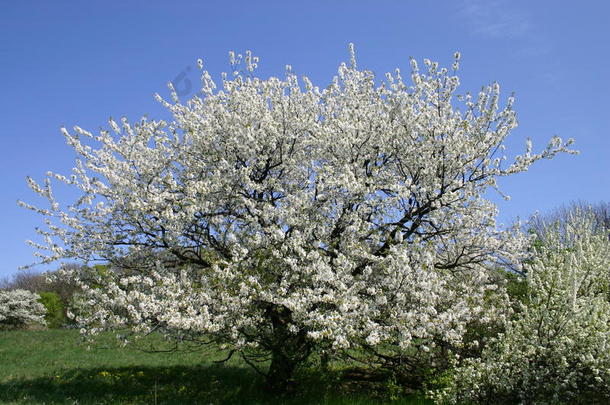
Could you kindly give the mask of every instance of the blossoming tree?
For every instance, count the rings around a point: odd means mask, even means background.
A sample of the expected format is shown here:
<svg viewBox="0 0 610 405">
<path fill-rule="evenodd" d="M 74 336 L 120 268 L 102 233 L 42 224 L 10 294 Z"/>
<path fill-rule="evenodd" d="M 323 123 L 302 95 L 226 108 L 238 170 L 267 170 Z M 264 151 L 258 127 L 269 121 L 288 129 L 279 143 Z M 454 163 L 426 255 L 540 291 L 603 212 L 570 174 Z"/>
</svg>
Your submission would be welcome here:
<svg viewBox="0 0 610 405">
<path fill-rule="evenodd" d="M 577 206 L 565 214 L 562 222 L 534 224 L 538 240 L 533 258 L 526 266 L 527 293 L 516 316 L 507 323 L 505 332 L 498 336 L 484 349 L 481 357 L 467 360 L 458 367 L 448 385 L 436 393 L 441 402 L 458 403 L 607 403 L 610 399 L 610 259 L 610 243 L 607 230 L 600 226 L 598 213 L 588 206 L 586 211 Z"/>
<path fill-rule="evenodd" d="M 352 46 L 350 63 L 341 65 L 328 88 L 319 89 L 306 77 L 299 79 L 288 65 L 284 79 L 255 77 L 257 57 L 230 54 L 235 73 L 223 75 L 221 90 L 202 67 L 202 92 L 183 104 L 172 87 L 172 102 L 158 98 L 174 116 L 171 122 L 143 119 L 136 123 L 110 121 L 111 130 L 95 135 L 78 127 L 62 132 L 79 157 L 71 175 L 49 173 L 43 186 L 29 179 L 32 189 L 49 200 L 49 208 L 28 207 L 46 216 L 48 228 L 40 230 L 45 242 L 35 244 L 44 263 L 70 257 L 110 263 L 109 272 L 76 271 L 71 275 L 83 285 L 85 310 L 77 320 L 88 333 L 108 328 L 129 328 L 138 334 L 157 330 L 179 340 L 219 343 L 241 354 L 252 366 L 265 357 L 272 359 L 267 373 L 270 383 L 281 390 L 301 362 L 317 349 L 336 350 L 361 345 L 386 359 L 413 349 L 425 352 L 439 345 L 459 345 L 469 322 L 489 322 L 498 308 L 481 305 L 484 294 L 495 287 L 489 269 L 518 262 L 526 240 L 516 233 L 496 230 L 494 205 L 482 196 L 490 188 L 496 188 L 496 178 L 524 171 L 535 161 L 568 151 L 569 142 L 554 137 L 541 153 L 534 154 L 529 143 L 526 152 L 507 165 L 502 155 L 504 140 L 517 125 L 511 96 L 501 108 L 498 84 L 484 87 L 479 94 L 458 96 L 458 53 L 451 72 L 425 59 L 425 72 L 411 59 L 410 85 L 398 69 L 379 85 L 370 71 L 358 70 Z M 65 207 L 53 197 L 51 179 L 78 188 L 82 197 Z M 377 350 L 381 347 L 393 347 L 391 355 Z"/>
<path fill-rule="evenodd" d="M 44 318 L 46 313 L 44 305 L 39 302 L 40 298 L 38 294 L 22 289 L 16 289 L 14 290 L 0 290 L 0 329 L 5 328 L 9 329 L 14 328 L 24 328 L 33 325 L 45 325 L 46 323 Z"/>
</svg>

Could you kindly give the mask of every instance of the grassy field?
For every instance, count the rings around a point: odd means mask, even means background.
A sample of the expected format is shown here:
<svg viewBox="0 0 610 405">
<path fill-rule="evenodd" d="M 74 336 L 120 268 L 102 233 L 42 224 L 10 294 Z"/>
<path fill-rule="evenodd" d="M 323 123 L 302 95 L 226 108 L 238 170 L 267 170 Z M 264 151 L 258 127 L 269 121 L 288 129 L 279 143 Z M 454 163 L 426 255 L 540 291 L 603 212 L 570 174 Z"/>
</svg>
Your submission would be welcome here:
<svg viewBox="0 0 610 405">
<path fill-rule="evenodd" d="M 0 403 L 7 404 L 300 404 L 357 405 L 390 403 L 395 404 L 431 404 L 426 401 L 407 397 L 388 400 L 386 388 L 366 386 L 357 382 L 345 382 L 337 371 L 326 374 L 303 370 L 299 376 L 300 383 L 295 392 L 281 398 L 264 392 L 262 378 L 236 357 L 223 365 L 213 362 L 224 357 L 222 352 L 192 352 L 148 353 L 130 348 L 119 348 L 111 336 L 104 336 L 95 344 L 88 347 L 81 343 L 77 330 L 43 330 L 39 331 L 0 331 Z"/>
</svg>

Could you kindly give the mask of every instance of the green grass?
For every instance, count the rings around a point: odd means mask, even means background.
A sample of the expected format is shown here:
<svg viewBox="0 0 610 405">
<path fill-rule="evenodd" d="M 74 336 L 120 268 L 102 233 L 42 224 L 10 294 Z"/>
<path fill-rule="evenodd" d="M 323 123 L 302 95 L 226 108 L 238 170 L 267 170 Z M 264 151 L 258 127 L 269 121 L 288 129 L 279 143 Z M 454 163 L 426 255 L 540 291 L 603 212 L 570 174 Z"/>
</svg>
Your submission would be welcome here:
<svg viewBox="0 0 610 405">
<path fill-rule="evenodd" d="M 42 330 L 38 331 L 0 331 L 0 403 L 7 404 L 289 404 L 365 405 L 389 403 L 399 405 L 431 404 L 430 402 L 414 398 L 383 399 L 383 387 L 372 387 L 356 381 L 344 382 L 337 371 L 325 374 L 310 370 L 302 370 L 298 377 L 299 384 L 292 394 L 280 397 L 267 394 L 263 389 L 263 379 L 236 357 L 223 364 L 213 363 L 225 356 L 221 351 L 198 352 L 147 353 L 130 348 L 118 348 L 113 337 L 106 335 L 89 348 L 81 343 L 77 330 Z M 157 337 L 156 344 L 162 343 Z"/>
</svg>

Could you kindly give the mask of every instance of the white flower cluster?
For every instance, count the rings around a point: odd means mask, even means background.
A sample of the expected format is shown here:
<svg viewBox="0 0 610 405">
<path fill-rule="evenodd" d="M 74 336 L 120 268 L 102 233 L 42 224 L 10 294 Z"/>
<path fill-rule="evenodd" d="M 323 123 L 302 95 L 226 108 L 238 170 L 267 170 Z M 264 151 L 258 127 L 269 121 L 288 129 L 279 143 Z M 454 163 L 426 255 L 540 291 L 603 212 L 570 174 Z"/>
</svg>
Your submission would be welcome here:
<svg viewBox="0 0 610 405">
<path fill-rule="evenodd" d="M 517 317 L 507 324 L 506 331 L 484 350 L 482 357 L 467 361 L 457 370 L 451 385 L 442 392 L 437 393 L 437 398 L 454 403 L 472 402 L 519 403 L 607 403 L 610 399 L 610 244 L 607 233 L 594 226 L 594 218 L 589 214 L 575 213 L 562 230 L 559 226 L 549 226 L 541 237 L 545 244 L 538 247 L 532 263 L 527 266 L 528 297 Z"/>
<path fill-rule="evenodd" d="M 45 307 L 38 301 L 41 298 L 36 294 L 26 290 L 18 289 L 10 290 L 0 291 L 0 328 L 20 328 L 36 324 L 45 324 L 44 317 L 46 313 Z"/>
<path fill-rule="evenodd" d="M 399 351 L 440 341 L 457 346 L 471 321 L 488 322 L 500 312 L 494 306 L 482 305 L 485 294 L 495 287 L 489 269 L 520 261 L 528 240 L 517 231 L 498 231 L 495 222 L 496 208 L 483 197 L 489 188 L 496 188 L 496 178 L 527 170 L 534 161 L 570 151 L 567 143 L 556 137 L 542 153 L 532 154 L 530 147 L 507 166 L 501 153 L 504 140 L 517 124 L 511 96 L 501 108 L 499 85 L 485 86 L 477 96 L 456 94 L 459 78 L 426 59 L 424 72 L 412 59 L 411 84 L 406 83 L 398 69 L 379 85 L 371 72 L 357 69 L 352 46 L 350 64 L 341 64 L 331 84 L 322 91 L 306 77 L 299 79 L 288 66 L 285 78 L 261 79 L 253 75 L 257 60 L 249 52 L 245 58 L 232 56 L 235 74 L 223 76 L 221 90 L 203 70 L 201 94 L 182 104 L 172 89 L 172 103 L 157 97 L 174 115 L 173 123 L 143 119 L 135 124 L 110 120 L 111 130 L 95 135 L 78 127 L 63 134 L 80 157 L 70 176 L 51 173 L 43 186 L 30 179 L 30 188 L 50 201 L 49 209 L 22 204 L 46 216 L 47 228 L 39 231 L 45 242 L 33 243 L 44 263 L 68 257 L 110 262 L 109 271 L 73 273 L 83 288 L 83 304 L 90 309 L 77 318 L 86 330 L 128 326 L 140 332 L 158 330 L 182 336 L 213 336 L 230 345 L 270 347 L 286 331 L 311 345 L 322 344 L 341 350 L 361 341 L 371 346 L 392 343 Z M 51 178 L 81 190 L 81 198 L 65 208 L 52 195 Z"/>
</svg>

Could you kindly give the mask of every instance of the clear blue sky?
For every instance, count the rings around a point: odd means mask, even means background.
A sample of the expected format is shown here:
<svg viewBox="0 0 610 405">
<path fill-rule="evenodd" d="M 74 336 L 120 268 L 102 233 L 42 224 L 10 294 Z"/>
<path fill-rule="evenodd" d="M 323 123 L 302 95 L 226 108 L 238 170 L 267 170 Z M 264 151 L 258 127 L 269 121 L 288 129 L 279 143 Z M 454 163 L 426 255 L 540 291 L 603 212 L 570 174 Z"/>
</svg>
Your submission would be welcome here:
<svg viewBox="0 0 610 405">
<path fill-rule="evenodd" d="M 421 1 L 230 1 L 97 1 L 83 2 L 43 1 L 3 1 L 0 5 L 0 77 L 2 84 L 0 103 L 0 138 L 2 154 L 0 166 L 0 277 L 15 273 L 18 266 L 33 262 L 32 249 L 23 242 L 34 237 L 34 228 L 42 219 L 15 204 L 18 199 L 37 202 L 24 180 L 28 174 L 41 181 L 47 170 L 68 173 L 75 158 L 60 133 L 59 127 L 77 125 L 95 132 L 110 116 L 136 119 L 145 113 L 155 117 L 163 112 L 152 96 L 155 91 L 167 95 L 165 83 L 184 75 L 178 90 L 192 94 L 197 83 L 196 60 L 201 56 L 215 77 L 228 69 L 227 51 L 253 50 L 261 59 L 259 75 L 282 75 L 286 63 L 319 85 L 327 85 L 340 62 L 347 59 L 347 44 L 354 41 L 360 65 L 380 75 L 397 67 L 408 70 L 408 57 L 435 59 L 448 66 L 455 50 L 462 51 L 462 90 L 478 91 L 481 85 L 498 80 L 505 95 L 515 91 L 520 124 L 509 142 L 510 154 L 523 148 L 526 136 L 533 138 L 535 148 L 541 149 L 552 135 L 575 138 L 579 156 L 565 156 L 539 163 L 528 172 L 500 182 L 504 191 L 513 198 L 507 203 L 494 196 L 500 206 L 500 221 L 508 223 L 518 216 L 525 218 L 536 210 L 544 211 L 572 200 L 610 201 L 610 96 L 609 2 L 599 0 L 574 2 L 505 0 Z"/>
</svg>

